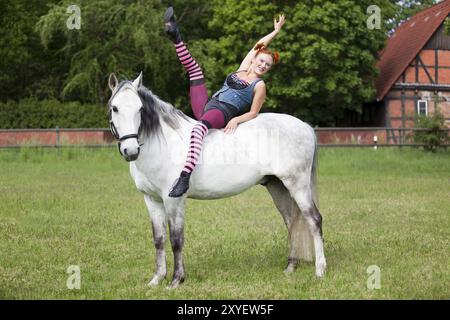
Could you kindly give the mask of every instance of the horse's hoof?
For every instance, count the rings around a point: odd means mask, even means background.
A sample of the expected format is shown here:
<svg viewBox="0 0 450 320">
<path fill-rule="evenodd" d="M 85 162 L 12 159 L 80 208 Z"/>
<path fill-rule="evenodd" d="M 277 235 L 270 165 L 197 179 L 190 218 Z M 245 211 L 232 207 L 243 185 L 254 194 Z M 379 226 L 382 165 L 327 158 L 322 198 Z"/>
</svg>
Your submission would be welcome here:
<svg viewBox="0 0 450 320">
<path fill-rule="evenodd" d="M 326 264 L 325 260 L 316 264 L 316 276 L 320 278 L 324 276 L 326 268 Z"/>
<path fill-rule="evenodd" d="M 289 274 L 294 272 L 296 267 L 295 264 L 287 264 L 289 265 L 285 268 L 284 272 L 285 274 Z"/>
<path fill-rule="evenodd" d="M 176 278 L 176 279 L 174 278 L 169 286 L 167 286 L 167 290 L 168 288 L 169 290 L 178 288 L 184 281 L 184 278 Z"/>
<path fill-rule="evenodd" d="M 294 258 L 289 258 L 288 261 L 287 267 L 285 268 L 284 273 L 288 274 L 294 272 L 299 262 L 299 260 Z"/>
<path fill-rule="evenodd" d="M 179 287 L 179 283 L 172 283 L 166 287 L 167 290 L 171 290 L 175 289 Z"/>
<path fill-rule="evenodd" d="M 152 279 L 148 284 L 148 286 L 158 286 L 165 277 L 166 276 L 154 275 L 154 277 Z"/>
</svg>

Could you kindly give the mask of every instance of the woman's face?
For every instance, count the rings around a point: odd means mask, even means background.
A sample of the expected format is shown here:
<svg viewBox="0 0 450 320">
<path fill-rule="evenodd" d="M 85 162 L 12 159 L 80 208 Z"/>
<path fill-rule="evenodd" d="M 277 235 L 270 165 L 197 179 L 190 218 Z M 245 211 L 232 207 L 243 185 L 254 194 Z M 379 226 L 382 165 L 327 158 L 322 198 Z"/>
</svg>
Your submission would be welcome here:
<svg viewBox="0 0 450 320">
<path fill-rule="evenodd" d="M 271 68 L 273 64 L 273 59 L 271 55 L 266 53 L 260 53 L 254 58 L 253 63 L 253 71 L 260 77 L 267 73 Z"/>
</svg>

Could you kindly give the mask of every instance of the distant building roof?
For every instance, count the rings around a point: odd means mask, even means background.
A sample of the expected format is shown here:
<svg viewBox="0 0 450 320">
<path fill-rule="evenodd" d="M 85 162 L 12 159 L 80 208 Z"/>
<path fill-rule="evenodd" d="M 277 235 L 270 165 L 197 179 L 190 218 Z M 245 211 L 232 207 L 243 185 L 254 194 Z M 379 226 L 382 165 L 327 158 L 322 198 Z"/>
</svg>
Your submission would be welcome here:
<svg viewBox="0 0 450 320">
<path fill-rule="evenodd" d="M 408 66 L 419 53 L 436 31 L 450 13 L 450 0 L 445 0 L 425 10 L 420 12 L 399 26 L 388 40 L 385 48 L 380 55 L 380 59 L 376 65 L 380 72 L 379 76 L 376 80 L 375 85 L 377 92 L 377 101 L 382 100 L 387 93 Z"/>
</svg>

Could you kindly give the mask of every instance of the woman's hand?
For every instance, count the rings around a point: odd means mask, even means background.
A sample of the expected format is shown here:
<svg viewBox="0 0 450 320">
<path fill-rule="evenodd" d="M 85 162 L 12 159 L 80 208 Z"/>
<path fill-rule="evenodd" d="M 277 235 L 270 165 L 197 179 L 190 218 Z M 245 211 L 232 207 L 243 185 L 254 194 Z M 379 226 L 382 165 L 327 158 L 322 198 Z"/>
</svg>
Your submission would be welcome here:
<svg viewBox="0 0 450 320">
<path fill-rule="evenodd" d="M 277 21 L 275 17 L 274 20 L 274 30 L 277 32 L 279 32 L 284 24 L 285 22 L 285 18 L 284 14 L 280 14 L 282 15 L 279 15 L 279 20 Z"/>
<path fill-rule="evenodd" d="M 228 123 L 225 128 L 224 131 L 226 134 L 233 134 L 235 131 L 238 124 L 238 122 L 236 118 L 232 118 Z"/>
</svg>

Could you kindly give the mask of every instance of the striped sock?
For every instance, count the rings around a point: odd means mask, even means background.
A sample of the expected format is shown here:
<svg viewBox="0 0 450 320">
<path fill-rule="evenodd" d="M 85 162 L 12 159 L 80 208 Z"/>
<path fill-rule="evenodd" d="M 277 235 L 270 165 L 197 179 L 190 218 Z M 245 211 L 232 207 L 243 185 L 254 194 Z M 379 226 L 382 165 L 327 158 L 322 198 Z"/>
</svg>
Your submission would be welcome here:
<svg viewBox="0 0 450 320">
<path fill-rule="evenodd" d="M 180 42 L 176 44 L 175 45 L 176 52 L 180 61 L 189 75 L 189 80 L 192 81 L 201 79 L 205 78 L 200 67 L 196 61 L 193 58 L 187 48 L 184 42 Z"/>
<path fill-rule="evenodd" d="M 191 132 L 190 143 L 189 149 L 185 165 L 182 171 L 187 173 L 191 173 L 194 169 L 198 161 L 199 157 L 201 153 L 203 142 L 204 137 L 208 134 L 208 127 L 200 121 L 196 123 L 196 124 Z"/>
</svg>

